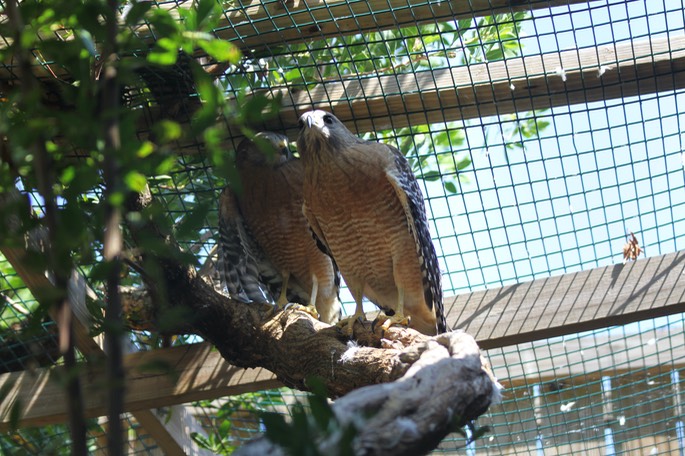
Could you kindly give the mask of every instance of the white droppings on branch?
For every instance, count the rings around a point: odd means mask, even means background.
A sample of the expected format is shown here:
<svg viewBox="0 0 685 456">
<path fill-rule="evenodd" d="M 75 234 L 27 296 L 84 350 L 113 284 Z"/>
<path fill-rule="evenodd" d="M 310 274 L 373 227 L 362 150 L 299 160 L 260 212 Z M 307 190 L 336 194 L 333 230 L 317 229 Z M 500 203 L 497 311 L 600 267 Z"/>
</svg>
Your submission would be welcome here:
<svg viewBox="0 0 685 456">
<path fill-rule="evenodd" d="M 350 361 L 354 359 L 356 354 L 360 347 L 356 342 L 351 340 L 347 342 L 347 349 L 340 358 L 340 362 L 344 364 L 345 363 Z"/>
</svg>

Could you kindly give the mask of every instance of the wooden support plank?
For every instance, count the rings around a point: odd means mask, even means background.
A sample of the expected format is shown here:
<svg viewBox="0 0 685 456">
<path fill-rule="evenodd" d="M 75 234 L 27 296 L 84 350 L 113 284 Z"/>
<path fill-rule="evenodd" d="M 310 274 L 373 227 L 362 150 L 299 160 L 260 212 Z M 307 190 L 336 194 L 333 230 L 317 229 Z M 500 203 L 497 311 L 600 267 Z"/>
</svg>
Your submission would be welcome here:
<svg viewBox="0 0 685 456">
<path fill-rule="evenodd" d="M 612 377 L 626 373 L 648 370 L 665 371 L 685 368 L 685 330 L 681 326 L 672 328 L 658 328 L 625 334 L 621 332 L 592 334 L 576 337 L 568 337 L 561 341 L 543 340 L 520 344 L 510 348 L 492 349 L 485 352 L 493 369 L 493 373 L 506 388 L 528 384 L 549 382 L 554 380 L 582 376 L 588 381 L 599 380 L 605 376 Z"/>
<path fill-rule="evenodd" d="M 323 82 L 306 90 L 271 90 L 269 96 L 282 96 L 283 106 L 278 117 L 255 128 L 286 133 L 293 141 L 299 133 L 298 120 L 301 114 L 312 109 L 323 109 L 333 113 L 352 131 L 358 134 L 384 129 L 458 121 L 641 95 L 685 88 L 685 36 L 650 39 L 592 48 L 582 49 L 430 71 Z M 204 151 L 200 139 L 176 141 L 175 148 L 179 154 L 192 154 Z M 165 115 L 151 108 L 138 127 L 141 138 L 146 138 L 151 124 Z M 228 123 L 227 146 L 237 145 L 241 138 L 241 132 Z"/>
<path fill-rule="evenodd" d="M 624 337 L 601 335 L 565 340 L 563 349 L 558 345 L 534 342 L 545 338 L 616 325 L 685 311 L 685 281 L 680 280 L 685 269 L 685 251 L 643 259 L 624 265 L 616 265 L 490 290 L 467 294 L 445 299 L 449 325 L 475 335 L 481 346 L 492 349 L 521 343 L 514 352 L 491 350 L 488 354 L 496 375 L 508 386 L 534 381 L 543 382 L 557 378 L 582 374 L 596 377 L 668 365 L 685 367 L 685 332 L 670 332 L 666 329 L 657 329 Z M 209 399 L 282 386 L 271 373 L 262 369 L 239 369 L 228 364 L 207 343 L 131 354 L 126 357 L 127 385 L 126 410 L 167 406 L 196 400 Z M 64 405 L 60 403 L 61 388 L 44 378 L 53 375 L 48 368 L 41 371 L 5 374 L 0 377 L 0 388 L 19 378 L 10 396 L 23 398 L 22 403 L 28 404 L 23 419 L 30 424 L 46 424 L 64 417 Z M 91 365 L 83 373 L 89 417 L 104 413 L 101 387 L 103 370 Z M 10 398 L 0 404 L 0 430 L 7 426 Z M 655 341 L 645 345 L 645 340 Z"/>
<path fill-rule="evenodd" d="M 353 0 L 304 0 L 274 1 L 254 0 L 250 2 L 242 2 L 226 9 L 224 17 L 214 32 L 218 37 L 231 41 L 242 49 L 245 54 L 252 52 L 265 53 L 275 53 L 286 44 L 293 44 L 327 38 L 379 31 L 387 29 L 486 16 L 523 10 L 529 10 L 589 2 L 586 0 L 527 0 L 513 2 L 509 0 L 472 0 L 468 1 L 422 0 L 371 0 L 367 1 Z"/>
<path fill-rule="evenodd" d="M 561 343 L 534 342 L 518 345 L 515 350 L 492 350 L 486 353 L 496 375 L 506 388 L 583 375 L 587 381 L 596 380 L 606 375 L 612 376 L 649 369 L 654 370 L 685 368 L 685 330 L 673 331 L 661 328 L 623 336 L 603 334 L 568 339 Z M 273 374 L 263 369 L 240 369 L 230 365 L 207 343 L 129 354 L 125 359 L 127 379 L 125 410 L 130 411 L 140 409 L 165 407 L 197 400 L 206 400 L 283 386 Z M 21 426 L 38 426 L 62 421 L 67 417 L 62 388 L 54 378 L 57 374 L 53 368 L 42 369 L 0 375 L 0 388 L 14 384 L 7 398 L 0 403 L 0 431 L 7 430 L 10 406 L 18 398 L 25 407 Z M 84 365 L 82 375 L 87 416 L 92 417 L 105 413 L 103 384 L 107 381 L 103 366 Z M 185 413 L 173 411 L 172 415 Z M 142 423 L 148 429 L 144 417 Z"/>
<path fill-rule="evenodd" d="M 208 344 L 203 343 L 142 352 L 131 353 L 125 356 L 124 366 L 126 374 L 125 410 L 132 412 L 135 418 L 151 433 L 166 421 L 162 416 L 160 425 L 153 423 L 160 420 L 158 414 L 147 409 L 161 407 L 267 389 L 282 387 L 273 374 L 263 369 L 242 369 L 230 365 Z M 59 372 L 53 368 L 31 370 L 0 375 L 0 389 L 10 387 L 8 395 L 0 401 L 0 432 L 7 429 L 11 406 L 17 399 L 22 405 L 21 426 L 39 426 L 66 421 L 66 406 L 63 389 L 58 380 Z M 104 365 L 91 362 L 82 365 L 81 378 L 84 395 L 84 407 L 88 417 L 100 416 L 106 413 L 106 377 Z M 173 453 L 183 448 L 184 442 Z M 181 414 L 182 410 L 177 410 L 172 413 Z"/>
<path fill-rule="evenodd" d="M 239 2 L 226 8 L 213 33 L 218 37 L 232 42 L 247 55 L 255 53 L 270 55 L 286 52 L 284 44 L 296 44 L 315 40 L 383 30 L 391 28 L 414 26 L 418 24 L 442 22 L 523 10 L 530 10 L 588 2 L 588 0 L 526 0 L 514 2 L 510 0 L 472 0 L 468 2 L 436 0 L 372 0 L 368 1 L 322 0 L 253 0 L 249 2 Z M 66 79 L 70 78 L 63 68 L 52 66 L 36 59 L 32 68 L 36 77 L 54 78 L 55 74 Z M 0 80 L 13 80 L 17 77 L 12 71 L 12 62 L 8 61 L 0 67 Z M 190 4 L 163 3 L 157 7 L 170 11 L 172 17 L 179 17 L 178 8 L 188 8 Z M 135 31 L 144 42 L 152 44 L 154 40 L 148 25 L 138 27 Z M 54 39 L 56 35 L 65 40 L 72 39 L 73 34 L 57 31 L 52 34 L 41 35 L 41 39 Z M 225 70 L 224 65 L 215 65 L 215 69 L 207 68 L 215 74 Z"/>
<path fill-rule="evenodd" d="M 361 133 L 383 129 L 470 119 L 647 94 L 677 89 L 685 87 L 685 37 L 676 36 L 668 38 L 648 39 L 598 47 L 560 52 L 436 70 L 320 83 L 308 90 L 282 91 L 274 93 L 283 96 L 284 104 L 280 118 L 266 125 L 267 129 L 288 132 L 293 139 L 298 131 L 297 120 L 303 112 L 315 108 L 327 110 L 333 113 L 353 131 Z"/>
<path fill-rule="evenodd" d="M 212 454 L 199 448 L 195 442 L 191 440 L 189 435 L 176 432 L 160 422 L 154 411 L 140 409 L 132 413 L 139 423 L 155 424 L 153 428 L 146 430 L 164 450 L 166 454 L 179 454 L 207 455 Z M 1 247 L 0 251 L 10 263 L 28 288 L 37 299 L 50 294 L 53 286 L 44 273 L 30 269 L 24 262 L 25 251 L 20 248 Z M 106 356 L 102 347 L 90 334 L 90 315 L 85 307 L 85 302 L 81 302 L 79 306 L 73 306 L 73 328 L 76 347 L 86 356 L 102 357 Z M 10 378 L 8 385 L 16 385 L 11 382 L 18 382 L 18 386 L 22 388 L 22 383 L 27 383 L 29 394 L 34 394 L 45 386 L 43 382 L 47 379 L 53 379 L 52 386 L 57 386 L 58 394 L 51 396 L 54 403 L 60 400 L 64 401 L 64 390 L 58 381 L 58 377 L 53 373 L 30 382 L 28 376 L 17 379 Z M 69 295 L 78 295 L 87 293 L 85 282 L 82 278 L 78 277 L 70 283 Z M 107 389 L 102 387 L 107 383 L 101 380 L 96 389 L 100 394 L 98 399 L 102 407 L 106 406 L 107 401 L 105 395 Z M 2 402 L 13 401 L 6 404 L 9 408 L 19 396 L 11 394 Z M 23 407 L 34 403 L 31 395 L 20 401 Z M 66 422 L 66 413 L 57 420 L 52 422 Z M 54 309 L 49 309 L 51 319 L 56 320 Z M 87 391 L 84 387 L 83 396 L 89 395 L 93 391 Z M 4 423 L 6 409 L 3 405 L 2 411 Z M 90 399 L 84 396 L 84 403 Z M 101 416 L 105 411 L 93 416 Z M 44 402 L 41 406 L 50 406 Z M 83 288 L 80 292 L 76 288 Z"/>
<path fill-rule="evenodd" d="M 674 253 L 641 259 L 636 261 L 583 271 L 457 296 L 445 301 L 449 327 L 463 330 L 474 336 L 483 349 L 516 344 L 638 321 L 676 313 L 685 312 L 685 250 Z"/>
</svg>

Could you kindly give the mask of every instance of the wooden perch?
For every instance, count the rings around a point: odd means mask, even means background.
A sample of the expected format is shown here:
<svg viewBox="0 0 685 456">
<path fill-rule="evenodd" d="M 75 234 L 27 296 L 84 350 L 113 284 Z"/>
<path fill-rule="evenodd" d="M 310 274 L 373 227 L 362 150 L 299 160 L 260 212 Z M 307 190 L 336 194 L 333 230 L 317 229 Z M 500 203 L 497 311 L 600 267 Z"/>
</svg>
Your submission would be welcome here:
<svg viewBox="0 0 685 456">
<path fill-rule="evenodd" d="M 487 369 L 474 339 L 462 331 L 427 337 L 411 329 L 392 327 L 380 338 L 359 323 L 355 323 L 355 335 L 360 343 L 348 340 L 337 327 L 320 322 L 304 312 L 294 309 L 273 313 L 272 305 L 239 303 L 217 292 L 191 268 L 167 263 L 163 267 L 168 296 L 173 297 L 171 305 L 190 307 L 195 317 L 188 322 L 188 327 L 214 345 L 228 362 L 240 367 L 263 367 L 274 373 L 281 382 L 293 388 L 308 390 L 307 380 L 314 377 L 322 380 L 330 397 L 341 397 L 335 404 L 335 414 L 343 425 L 360 422 L 361 417 L 374 413 L 367 423 L 360 426 L 353 442 L 356 454 L 375 454 L 412 455 L 432 449 L 449 433 L 480 416 L 499 395 L 498 385 Z M 268 442 L 263 441 L 245 449 L 245 454 L 266 454 Z M 336 442 L 321 441 L 323 454 L 327 454 L 326 445 L 334 447 Z M 269 452 L 279 454 L 280 449 L 269 448 Z"/>
<path fill-rule="evenodd" d="M 352 342 L 336 327 L 319 322 L 306 313 L 291 309 L 272 315 L 272 306 L 267 304 L 246 304 L 235 301 L 217 292 L 196 274 L 194 269 L 167 263 L 164 267 L 168 296 L 174 297 L 170 305 L 190 308 L 194 316 L 184 328 L 200 335 L 215 346 L 227 361 L 239 367 L 263 367 L 276 374 L 277 378 L 287 386 L 307 391 L 306 379 L 315 376 L 323 380 L 331 397 L 338 397 L 362 386 L 393 381 L 403 376 L 419 357 L 409 356 L 407 350 L 418 350 L 434 339 L 407 328 L 391 327 L 381 338 L 360 324 L 355 324 L 357 342 Z"/>
<path fill-rule="evenodd" d="M 395 418 L 405 415 L 416 423 L 411 433 L 402 436 L 402 441 L 391 442 L 371 436 L 377 446 L 373 454 L 386 454 L 398 445 L 415 450 L 432 448 L 455 427 L 454 416 L 461 425 L 478 417 L 498 395 L 498 386 L 485 367 L 475 340 L 464 333 L 452 333 L 429 337 L 407 328 L 391 327 L 381 338 L 359 323 L 354 324 L 356 341 L 350 341 L 338 327 L 325 324 L 294 308 L 274 313 L 272 305 L 255 303 L 247 304 L 233 300 L 218 292 L 191 267 L 176 262 L 178 248 L 171 239 L 166 238 L 171 256 L 164 259 L 148 256 L 147 260 L 155 259 L 161 273 L 155 280 L 143 275 L 150 292 L 150 300 L 161 308 L 170 307 L 189 309 L 192 317 L 184 320 L 182 329 L 198 334 L 217 348 L 225 360 L 238 367 L 261 367 L 273 372 L 283 384 L 301 390 L 308 390 L 307 380 L 316 377 L 322 381 L 329 396 L 336 398 L 368 385 L 387 383 L 372 393 L 357 393 L 343 404 L 349 404 L 347 409 L 341 408 L 341 420 L 351 420 L 355 413 L 361 414 L 371 402 L 359 394 L 373 394 L 376 404 L 384 404 L 373 418 L 379 421 L 379 432 L 386 432 L 399 423 Z M 134 239 L 164 238 L 152 221 L 131 227 Z M 142 193 L 129 202 L 131 210 L 142 211 L 153 202 L 150 193 Z M 363 448 L 372 445 L 360 436 L 355 441 Z M 145 297 L 137 296 L 138 300 L 145 301 Z M 401 378 L 400 382 L 386 385 Z"/>
<path fill-rule="evenodd" d="M 434 448 L 456 426 L 464 426 L 467 416 L 478 416 L 486 410 L 493 397 L 498 397 L 499 393 L 490 378 L 484 375 L 478 347 L 473 339 L 464 333 L 454 332 L 436 336 L 425 342 L 411 347 L 403 352 L 403 357 L 415 360 L 410 368 L 399 381 L 387 384 L 368 386 L 354 391 L 338 400 L 331 407 L 340 427 L 345 428 L 350 425 L 356 429 L 356 436 L 352 444 L 355 455 L 413 455 L 426 453 Z M 243 456 L 268 454 L 273 455 L 286 454 L 283 450 L 263 437 L 246 444 L 234 454 Z M 338 436 L 333 434 L 317 443 L 320 454 L 335 454 L 338 444 Z"/>
</svg>

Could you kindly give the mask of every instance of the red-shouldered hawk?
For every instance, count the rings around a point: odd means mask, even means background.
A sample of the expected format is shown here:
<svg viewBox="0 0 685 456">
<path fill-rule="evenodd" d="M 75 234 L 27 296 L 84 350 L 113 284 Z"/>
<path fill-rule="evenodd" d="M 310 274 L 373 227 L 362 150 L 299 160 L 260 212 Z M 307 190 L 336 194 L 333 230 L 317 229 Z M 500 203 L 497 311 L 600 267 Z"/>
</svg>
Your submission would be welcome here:
<svg viewBox="0 0 685 456">
<path fill-rule="evenodd" d="M 241 181 L 240 191 L 224 190 L 221 196 L 219 224 L 222 279 L 230 295 L 245 302 L 275 300 L 280 307 L 289 302 L 315 306 L 322 321 L 333 323 L 339 319 L 340 305 L 338 298 L 339 275 L 331 259 L 318 248 L 302 212 L 303 198 L 303 162 L 291 156 L 286 137 L 270 132 L 257 133 L 255 141 L 245 140 L 237 148 L 236 164 Z"/>
<path fill-rule="evenodd" d="M 392 323 L 407 324 L 425 334 L 447 331 L 443 309 L 441 279 L 437 256 L 430 236 L 422 193 L 405 157 L 395 148 L 381 143 L 366 141 L 352 134 L 334 115 L 320 110 L 304 113 L 300 119 L 300 133 L 297 144 L 305 168 L 304 191 L 304 213 L 316 236 L 328 248 L 356 302 L 355 318 L 363 317 L 362 300 L 365 295 L 390 317 L 382 326 L 386 328 Z M 347 320 L 350 324 L 346 329 L 351 333 L 354 320 Z"/>
</svg>

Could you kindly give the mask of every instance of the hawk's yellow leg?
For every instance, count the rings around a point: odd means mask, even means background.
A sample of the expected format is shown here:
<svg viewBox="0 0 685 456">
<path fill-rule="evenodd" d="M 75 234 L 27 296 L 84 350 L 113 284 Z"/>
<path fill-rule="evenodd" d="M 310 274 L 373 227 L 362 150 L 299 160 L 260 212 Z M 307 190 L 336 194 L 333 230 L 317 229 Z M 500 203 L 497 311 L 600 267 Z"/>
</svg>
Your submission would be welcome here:
<svg viewBox="0 0 685 456">
<path fill-rule="evenodd" d="M 314 318 L 319 319 L 319 315 L 315 307 L 316 297 L 318 293 L 318 281 L 316 276 L 312 276 L 313 284 L 308 305 L 303 305 L 296 303 L 288 303 L 287 294 L 287 287 L 290 275 L 289 273 L 283 273 L 283 283 L 281 292 L 275 306 L 274 313 L 285 309 L 291 308 L 305 312 L 313 316 Z"/>
<path fill-rule="evenodd" d="M 336 325 L 341 328 L 344 334 L 348 336 L 353 336 L 354 324 L 357 321 L 363 322 L 365 319 L 365 315 L 363 311 L 363 307 L 362 302 L 363 298 L 363 294 L 361 290 L 363 290 L 363 285 L 360 290 L 354 290 L 350 289 L 356 303 L 356 308 L 355 313 L 351 316 L 341 319 Z"/>
<path fill-rule="evenodd" d="M 382 321 L 381 328 L 384 331 L 394 324 L 395 325 L 409 326 L 410 322 L 410 317 L 405 317 L 403 312 L 404 304 L 404 291 L 401 287 L 398 290 L 398 300 L 397 307 L 393 316 L 387 316 L 382 313 L 378 316 L 374 322 L 373 326 Z"/>
</svg>

